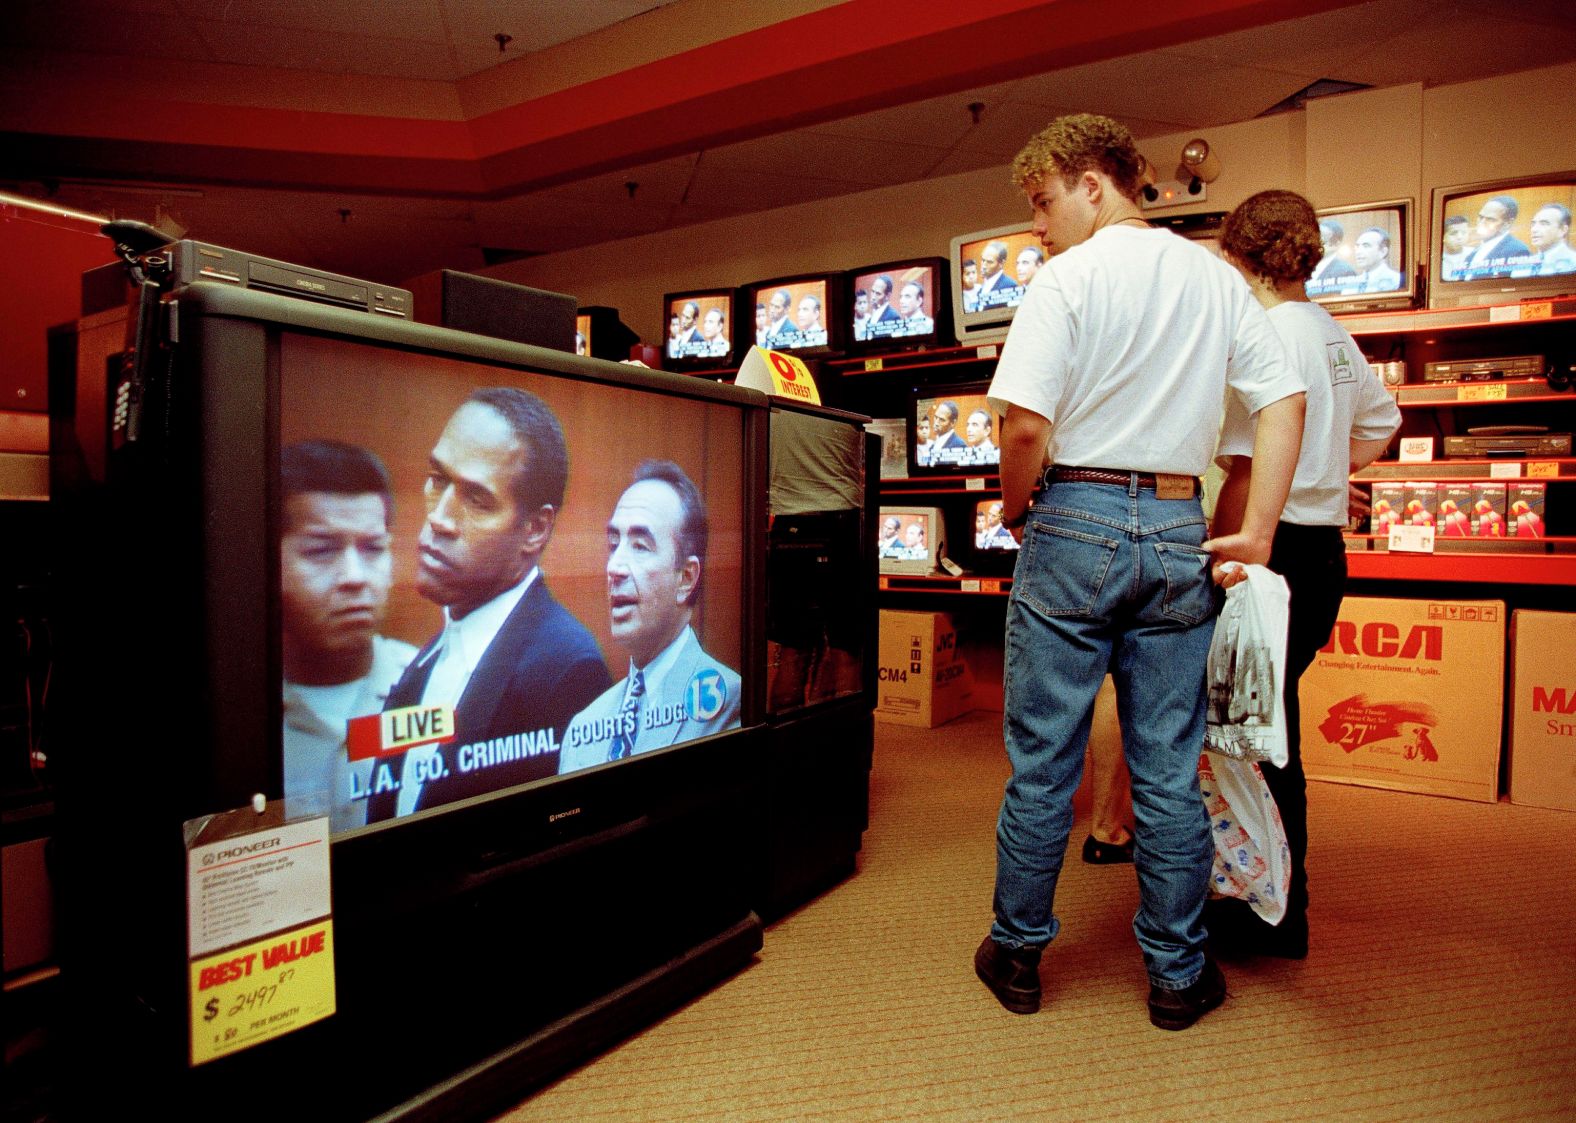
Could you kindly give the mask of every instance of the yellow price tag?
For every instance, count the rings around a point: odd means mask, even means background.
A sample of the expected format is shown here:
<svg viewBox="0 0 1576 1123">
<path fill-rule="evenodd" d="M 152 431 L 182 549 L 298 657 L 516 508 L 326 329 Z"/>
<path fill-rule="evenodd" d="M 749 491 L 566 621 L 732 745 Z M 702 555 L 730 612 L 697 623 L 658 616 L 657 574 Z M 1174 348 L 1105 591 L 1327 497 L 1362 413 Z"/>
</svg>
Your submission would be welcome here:
<svg viewBox="0 0 1576 1123">
<path fill-rule="evenodd" d="M 1530 462 L 1526 465 L 1526 475 L 1530 478 L 1557 478 L 1559 474 L 1559 466 L 1556 462 L 1548 461 Z"/>
<path fill-rule="evenodd" d="M 865 372 L 878 372 L 884 370 L 884 364 L 883 359 L 877 357 L 875 358 L 867 358 L 864 362 L 864 368 Z"/>
<path fill-rule="evenodd" d="M 1507 391 L 1505 385 L 1501 384 L 1464 386 L 1458 387 L 1456 400 L 1466 402 L 1497 401 L 1507 400 Z"/>
<path fill-rule="evenodd" d="M 191 1063 L 195 1066 L 253 1046 L 335 1014 L 336 1007 L 331 918 L 190 962 Z"/>
<path fill-rule="evenodd" d="M 1552 302 L 1539 302 L 1525 303 L 1520 306 L 1520 320 L 1543 320 L 1552 318 L 1553 312 Z"/>
</svg>

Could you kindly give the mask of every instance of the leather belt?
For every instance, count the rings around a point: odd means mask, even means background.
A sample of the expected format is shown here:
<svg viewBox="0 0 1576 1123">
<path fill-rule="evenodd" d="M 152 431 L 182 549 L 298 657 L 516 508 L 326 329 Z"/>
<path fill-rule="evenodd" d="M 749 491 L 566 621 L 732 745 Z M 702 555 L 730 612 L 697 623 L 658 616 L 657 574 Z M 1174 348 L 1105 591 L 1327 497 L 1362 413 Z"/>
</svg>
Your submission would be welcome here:
<svg viewBox="0 0 1576 1123">
<path fill-rule="evenodd" d="M 1121 470 L 1053 465 L 1045 468 L 1041 481 L 1042 489 L 1054 482 L 1085 482 L 1128 487 L 1136 474 L 1137 486 L 1142 489 L 1155 490 L 1159 499 L 1192 498 L 1198 494 L 1198 480 L 1194 477 L 1185 475 L 1137 473 Z"/>
</svg>

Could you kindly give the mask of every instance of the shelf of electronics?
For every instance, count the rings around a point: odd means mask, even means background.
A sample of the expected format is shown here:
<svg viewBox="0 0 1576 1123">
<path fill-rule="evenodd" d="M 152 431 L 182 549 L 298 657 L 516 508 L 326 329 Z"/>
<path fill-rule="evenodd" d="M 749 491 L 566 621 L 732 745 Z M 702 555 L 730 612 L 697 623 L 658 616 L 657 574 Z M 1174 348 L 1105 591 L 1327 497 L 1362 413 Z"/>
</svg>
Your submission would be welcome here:
<svg viewBox="0 0 1576 1123">
<path fill-rule="evenodd" d="M 1465 482 L 1483 481 L 1488 482 L 1512 479 L 1545 480 L 1563 480 L 1576 479 L 1576 458 L 1541 458 L 1525 460 L 1505 459 L 1489 460 L 1442 460 L 1409 462 L 1391 461 L 1375 462 L 1353 474 L 1351 478 L 1357 481 L 1375 481 L 1425 479 Z"/>
<path fill-rule="evenodd" d="M 916 592 L 932 594 L 991 595 L 1007 595 L 1011 592 L 1012 578 L 1005 576 L 985 576 L 965 573 L 959 576 L 939 575 L 932 576 L 883 574 L 879 578 L 878 590 L 885 592 Z"/>
<path fill-rule="evenodd" d="M 1533 585 L 1576 584 L 1576 538 L 1546 538 L 1533 542 L 1436 540 L 1433 554 L 1392 552 L 1386 549 L 1384 540 L 1371 535 L 1347 535 L 1347 564 L 1349 577 L 1394 580 Z"/>
<path fill-rule="evenodd" d="M 1409 333 L 1543 322 L 1576 320 L 1576 294 L 1545 300 L 1530 300 L 1512 304 L 1475 305 L 1444 309 L 1422 309 L 1367 313 L 1343 314 L 1337 317 L 1348 332 L 1355 336 Z"/>
<path fill-rule="evenodd" d="M 886 477 L 879 482 L 884 499 L 897 499 L 903 497 L 930 495 L 952 495 L 970 493 L 977 493 L 982 496 L 1000 493 L 1000 481 L 997 475 L 982 476 Z"/>
<path fill-rule="evenodd" d="M 967 365 L 994 360 L 999 357 L 1000 347 L 998 343 L 954 347 L 939 347 L 921 350 L 900 351 L 856 357 L 827 359 L 826 366 L 846 376 L 855 376 L 895 371 L 911 372 L 923 369 Z"/>
</svg>

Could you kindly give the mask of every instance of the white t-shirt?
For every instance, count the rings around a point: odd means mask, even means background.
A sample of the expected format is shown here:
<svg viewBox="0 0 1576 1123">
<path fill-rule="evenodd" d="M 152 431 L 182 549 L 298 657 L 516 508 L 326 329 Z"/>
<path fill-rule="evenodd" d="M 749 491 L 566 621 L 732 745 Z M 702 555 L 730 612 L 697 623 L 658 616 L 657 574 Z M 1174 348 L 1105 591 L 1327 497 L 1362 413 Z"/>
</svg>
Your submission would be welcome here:
<svg viewBox="0 0 1576 1123">
<path fill-rule="evenodd" d="M 1302 389 L 1264 312 L 1235 270 L 1197 243 L 1163 230 L 1107 225 L 1082 244 L 1052 258 L 1031 280 L 1012 324 L 989 391 L 990 405 L 1004 414 L 1009 404 L 1028 408 L 1052 421 L 1047 460 L 1060 465 L 1201 476 L 1212 460 L 1228 385 L 1252 413 Z"/>
<path fill-rule="evenodd" d="M 1307 388 L 1304 436 L 1290 494 L 1280 521 L 1311 526 L 1339 526 L 1348 522 L 1348 478 L 1350 471 L 1350 439 L 1375 440 L 1390 436 L 1400 425 L 1399 407 L 1363 357 L 1357 344 L 1323 307 L 1310 302 L 1285 302 L 1269 310 L 1268 317 Z M 1256 424 L 1235 401 L 1229 403 L 1218 456 L 1252 455 Z"/>
</svg>

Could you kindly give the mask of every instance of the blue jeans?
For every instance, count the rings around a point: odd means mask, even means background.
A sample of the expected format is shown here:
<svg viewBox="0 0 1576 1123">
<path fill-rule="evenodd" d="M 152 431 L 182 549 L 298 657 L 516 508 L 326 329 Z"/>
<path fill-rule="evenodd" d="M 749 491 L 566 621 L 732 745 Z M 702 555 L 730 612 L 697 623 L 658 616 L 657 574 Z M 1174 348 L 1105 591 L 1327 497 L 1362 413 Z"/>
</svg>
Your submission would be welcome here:
<svg viewBox="0 0 1576 1123">
<path fill-rule="evenodd" d="M 1205 665 L 1218 603 L 1207 554 L 1200 549 L 1207 528 L 1198 499 L 1159 499 L 1135 485 L 1128 486 L 1058 481 L 1039 493 L 1028 517 L 1007 613 L 1004 738 L 1012 769 L 998 823 L 993 938 L 1009 946 L 1044 946 L 1059 932 L 1053 900 L 1073 818 L 1072 800 L 1081 778 L 1094 701 L 1106 673 L 1114 677 L 1124 752 L 1131 773 L 1140 904 L 1133 926 L 1153 984 L 1173 991 L 1193 984 L 1202 975 L 1204 930 L 1201 917 L 1214 848 L 1197 778 L 1205 721 Z"/>
</svg>

